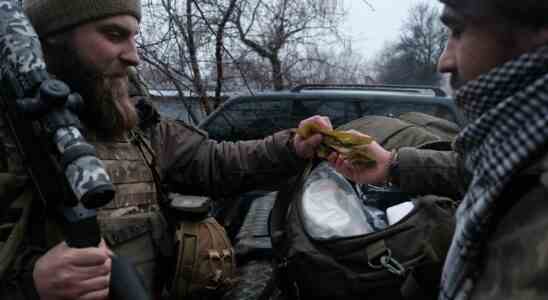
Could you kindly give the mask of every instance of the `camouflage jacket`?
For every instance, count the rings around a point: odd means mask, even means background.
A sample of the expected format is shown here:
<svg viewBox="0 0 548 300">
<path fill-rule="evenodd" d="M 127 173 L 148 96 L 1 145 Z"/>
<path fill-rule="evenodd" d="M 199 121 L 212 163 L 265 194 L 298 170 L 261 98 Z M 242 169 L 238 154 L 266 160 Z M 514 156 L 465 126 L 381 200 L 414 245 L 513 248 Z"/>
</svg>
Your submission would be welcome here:
<svg viewBox="0 0 548 300">
<path fill-rule="evenodd" d="M 191 126 L 175 121 L 160 121 L 145 129 L 145 134 L 154 153 L 158 173 L 162 182 L 172 190 L 185 194 L 208 195 L 216 197 L 234 194 L 256 187 L 271 187 L 282 178 L 294 175 L 303 164 L 292 150 L 291 131 L 283 131 L 261 140 L 240 142 L 219 142 L 208 139 L 207 134 Z M 0 283 L 0 299 L 30 299 L 35 298 L 32 279 L 32 270 L 35 262 L 47 249 L 44 230 L 45 214 L 37 198 L 33 200 L 31 214 L 33 220 L 32 225 L 26 228 L 23 241 L 14 257 L 9 257 L 10 265 Z M 18 198 L 24 191 L 25 181 L 30 188 L 30 180 L 26 180 L 26 173 L 11 135 L 0 117 L 0 182 L 0 198 L 2 203 Z M 0 219 L 1 238 L 8 237 L 11 222 L 23 213 L 21 208 Z M 4 240 L 0 244 L 1 251 Z M 6 259 L 0 258 L 5 263 Z"/>
</svg>

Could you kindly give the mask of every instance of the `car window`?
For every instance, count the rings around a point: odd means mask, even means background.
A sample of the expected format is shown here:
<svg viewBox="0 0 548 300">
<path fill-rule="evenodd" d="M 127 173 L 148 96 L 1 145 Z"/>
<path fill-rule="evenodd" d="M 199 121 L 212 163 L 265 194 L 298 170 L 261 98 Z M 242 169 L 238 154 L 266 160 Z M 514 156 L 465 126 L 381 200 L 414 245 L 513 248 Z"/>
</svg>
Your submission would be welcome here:
<svg viewBox="0 0 548 300">
<path fill-rule="evenodd" d="M 237 98 L 235 102 L 225 106 L 202 127 L 213 139 L 235 141 L 240 140 L 259 139 L 278 131 L 284 129 L 297 127 L 300 121 L 314 115 L 320 115 L 329 116 L 334 128 L 366 115 L 378 115 L 395 117 L 407 112 L 420 112 L 443 118 L 453 122 L 457 123 L 455 113 L 447 106 L 442 103 L 435 103 L 430 101 L 412 100 L 403 101 L 381 98 L 377 99 L 373 98 L 363 99 L 358 97 L 350 98 L 335 97 L 331 98 L 310 96 L 297 98 L 291 97 L 267 98 Z"/>
<path fill-rule="evenodd" d="M 292 126 L 296 126 L 300 120 L 307 118 L 314 115 L 319 115 L 328 116 L 335 127 L 356 119 L 362 116 L 361 106 L 360 108 L 359 100 L 345 99 L 328 100 L 324 99 L 304 99 L 302 100 L 294 100 L 292 114 L 294 121 L 292 122 Z"/>
<path fill-rule="evenodd" d="M 267 134 L 287 128 L 287 120 L 290 119 L 290 101 L 285 101 L 282 99 L 275 99 L 271 100 L 249 101 L 236 102 L 231 105 L 227 106 L 204 128 L 209 134 L 211 138 L 219 140 L 241 140 L 256 139 L 264 137 L 266 132 Z"/>
<path fill-rule="evenodd" d="M 457 123 L 455 114 L 446 106 L 440 103 L 440 104 L 429 102 L 422 103 L 414 102 L 402 102 L 394 101 L 388 102 L 384 101 L 362 101 L 361 104 L 363 115 L 376 115 L 392 117 L 396 117 L 407 112 L 420 112 L 442 118 Z"/>
</svg>

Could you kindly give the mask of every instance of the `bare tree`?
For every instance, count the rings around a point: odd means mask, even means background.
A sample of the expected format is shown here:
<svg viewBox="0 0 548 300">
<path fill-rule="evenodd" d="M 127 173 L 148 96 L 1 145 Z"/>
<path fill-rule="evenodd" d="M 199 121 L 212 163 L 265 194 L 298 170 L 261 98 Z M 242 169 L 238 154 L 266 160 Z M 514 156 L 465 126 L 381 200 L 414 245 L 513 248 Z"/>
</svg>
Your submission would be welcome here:
<svg viewBox="0 0 548 300">
<path fill-rule="evenodd" d="M 321 36 L 327 33 L 336 34 L 338 22 L 344 14 L 340 0 L 242 0 L 237 8 L 234 22 L 241 41 L 255 53 L 270 63 L 272 86 L 276 91 L 284 88 L 283 51 L 290 45 L 294 46 L 310 44 L 315 37 L 319 43 Z"/>
<path fill-rule="evenodd" d="M 367 77 L 362 70 L 364 64 L 359 56 L 351 51 L 351 47 L 343 47 L 344 55 L 340 51 L 341 46 L 332 47 L 334 42 L 346 44 L 342 35 L 337 31 L 339 23 L 346 14 L 340 0 L 143 0 L 143 20 L 139 42 L 140 53 L 144 62 L 140 69 L 146 79 L 154 82 L 154 86 L 174 88 L 182 95 L 197 95 L 206 114 L 219 105 L 223 94 L 231 90 L 241 90 L 243 86 L 250 90 L 281 89 L 290 84 L 311 82 L 346 81 L 355 82 Z M 214 98 L 207 92 L 214 87 L 216 92 Z"/>
<path fill-rule="evenodd" d="M 319 46 L 312 46 L 307 49 L 306 58 L 293 62 L 295 63 L 287 68 L 290 70 L 288 80 L 292 84 L 363 84 L 371 83 L 371 78 L 372 72 L 368 66 L 368 63 L 357 53 L 353 49 L 349 43 L 344 49 L 325 49 Z"/>
<path fill-rule="evenodd" d="M 216 77 L 215 99 L 215 108 L 219 106 L 221 102 L 221 96 L 224 79 L 224 68 L 225 38 L 225 33 L 227 25 L 235 10 L 236 6 L 237 0 L 229 0 L 228 4 L 226 9 L 221 8 L 219 11 L 221 16 L 220 21 L 216 24 L 215 37 L 215 49 L 216 69 L 217 79 Z M 218 4 L 217 7 L 223 7 Z"/>
<path fill-rule="evenodd" d="M 378 74 L 377 78 L 381 82 L 387 83 L 408 84 L 439 84 L 441 78 L 436 69 L 438 59 L 443 51 L 447 38 L 447 33 L 439 19 L 439 10 L 427 2 L 423 2 L 414 6 L 410 9 L 409 14 L 403 25 L 399 39 L 393 43 L 387 45 L 381 52 L 375 64 Z"/>
</svg>

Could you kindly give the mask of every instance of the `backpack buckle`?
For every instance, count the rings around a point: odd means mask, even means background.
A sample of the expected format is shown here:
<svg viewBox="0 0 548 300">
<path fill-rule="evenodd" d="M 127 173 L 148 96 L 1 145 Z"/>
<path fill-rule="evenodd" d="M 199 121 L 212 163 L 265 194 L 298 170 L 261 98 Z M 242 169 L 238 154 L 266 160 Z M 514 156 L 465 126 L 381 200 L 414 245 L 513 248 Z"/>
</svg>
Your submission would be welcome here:
<svg viewBox="0 0 548 300">
<path fill-rule="evenodd" d="M 399 276 L 403 276 L 405 274 L 406 270 L 404 266 L 391 256 L 382 256 L 380 259 L 382 266 L 386 268 L 389 272 Z"/>
<path fill-rule="evenodd" d="M 371 268 L 376 269 L 380 269 L 384 268 L 391 273 L 400 276 L 404 276 L 406 272 L 405 267 L 398 261 L 392 257 L 392 251 L 386 247 L 383 252 L 368 260 L 368 264 Z M 373 259 L 375 259 L 379 256 L 378 263 L 373 262 Z"/>
</svg>

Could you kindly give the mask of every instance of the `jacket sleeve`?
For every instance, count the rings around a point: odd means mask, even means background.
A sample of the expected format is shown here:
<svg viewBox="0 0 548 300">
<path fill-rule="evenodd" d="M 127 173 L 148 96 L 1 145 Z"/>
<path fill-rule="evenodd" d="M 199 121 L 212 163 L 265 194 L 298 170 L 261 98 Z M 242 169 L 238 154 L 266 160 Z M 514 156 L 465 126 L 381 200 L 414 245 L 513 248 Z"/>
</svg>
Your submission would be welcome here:
<svg viewBox="0 0 548 300">
<path fill-rule="evenodd" d="M 306 162 L 297 157 L 293 148 L 292 141 L 293 132 L 289 130 L 279 132 L 262 140 L 231 142 L 220 142 L 208 139 L 207 135 L 199 130 L 179 122 L 161 122 L 158 126 L 155 134 L 156 138 L 152 137 L 152 143 L 159 157 L 160 172 L 163 176 L 162 180 L 178 192 L 216 196 L 226 196 L 257 188 L 274 188 L 283 180 L 297 174 Z"/>
<path fill-rule="evenodd" d="M 399 165 L 400 171 L 399 184 L 401 189 L 406 192 L 417 194 L 434 194 L 449 197 L 456 200 L 460 200 L 464 194 L 467 184 L 467 175 L 465 172 L 460 159 L 456 152 L 452 151 L 444 151 L 420 149 L 411 147 L 404 147 L 399 149 Z"/>
</svg>

